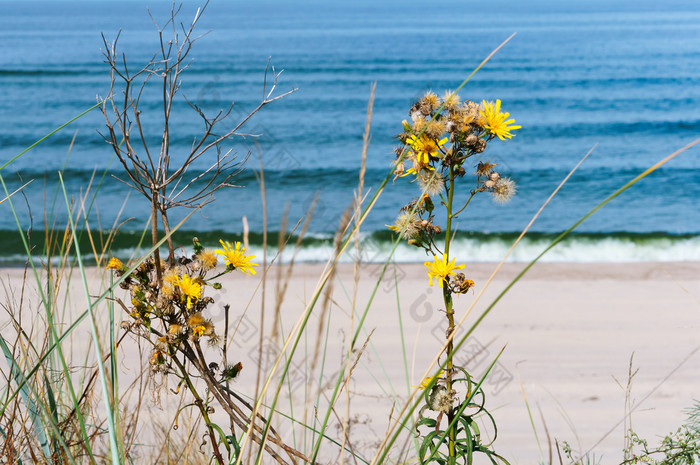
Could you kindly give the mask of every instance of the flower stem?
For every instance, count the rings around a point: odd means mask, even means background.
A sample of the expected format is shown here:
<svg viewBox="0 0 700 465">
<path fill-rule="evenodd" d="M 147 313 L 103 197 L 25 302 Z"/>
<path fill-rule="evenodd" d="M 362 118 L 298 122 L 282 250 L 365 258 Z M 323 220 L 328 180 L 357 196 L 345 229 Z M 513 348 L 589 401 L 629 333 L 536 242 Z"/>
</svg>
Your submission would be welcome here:
<svg viewBox="0 0 700 465">
<path fill-rule="evenodd" d="M 459 210 L 453 214 L 450 215 L 449 218 L 450 219 L 457 216 L 459 214 L 464 210 L 466 209 L 472 199 L 475 195 L 477 191 L 472 191 L 469 197 L 463 207 Z"/>
<path fill-rule="evenodd" d="M 449 166 L 449 187 L 447 203 L 447 218 L 445 234 L 445 261 L 449 262 L 449 255 L 452 230 L 452 210 L 455 185 L 455 174 L 453 166 Z M 454 314 L 452 298 L 448 282 L 446 277 L 443 287 L 443 295 L 448 323 L 447 336 L 451 334 L 454 329 Z M 453 348 L 453 343 L 451 339 L 447 346 L 446 385 L 448 395 L 452 390 L 453 362 L 452 358 Z M 449 431 L 448 447 L 449 455 L 449 464 L 456 464 L 456 430 L 452 427 Z M 448 425 L 452 424 L 454 417 L 454 411 L 451 409 L 448 413 Z"/>
</svg>

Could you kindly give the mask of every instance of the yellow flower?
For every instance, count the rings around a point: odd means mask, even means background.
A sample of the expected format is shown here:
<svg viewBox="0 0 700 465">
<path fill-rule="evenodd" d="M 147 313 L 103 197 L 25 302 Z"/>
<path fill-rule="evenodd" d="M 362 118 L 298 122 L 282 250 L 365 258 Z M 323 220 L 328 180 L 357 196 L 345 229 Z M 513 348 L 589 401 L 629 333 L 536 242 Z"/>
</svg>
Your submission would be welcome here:
<svg viewBox="0 0 700 465">
<path fill-rule="evenodd" d="M 196 301 L 200 299 L 202 294 L 202 286 L 197 282 L 185 274 L 179 278 L 177 284 L 180 289 L 182 295 L 182 299 L 187 301 L 187 308 L 190 308 L 192 301 Z"/>
<path fill-rule="evenodd" d="M 211 337 L 215 336 L 214 331 L 214 326 L 210 320 L 205 319 L 201 313 L 195 313 L 188 318 L 187 323 L 191 330 L 194 337 L 199 338 L 203 336 L 207 336 Z"/>
<path fill-rule="evenodd" d="M 437 279 L 439 287 L 443 287 L 443 283 L 449 275 L 455 275 L 454 270 L 465 268 L 465 265 L 455 265 L 455 257 L 449 262 L 447 262 L 447 258 L 444 254 L 440 260 L 436 255 L 434 258 L 434 262 L 424 262 L 424 264 L 428 269 L 429 283 L 431 287 L 433 284 L 433 278 Z"/>
<path fill-rule="evenodd" d="M 411 150 L 415 155 L 418 163 L 424 165 L 428 165 L 430 161 L 430 157 L 437 157 L 439 152 L 444 144 L 448 141 L 448 138 L 446 137 L 438 141 L 426 135 L 422 135 L 419 140 L 414 134 L 408 137 L 407 143 Z"/>
<path fill-rule="evenodd" d="M 431 382 L 435 379 L 437 378 L 441 378 L 445 373 L 445 372 L 446 371 L 442 370 L 436 375 L 431 377 L 432 376 L 427 376 L 427 377 L 423 379 L 418 388 L 422 390 L 426 389 L 430 383 Z"/>
<path fill-rule="evenodd" d="M 518 125 L 514 125 L 515 121 L 514 119 L 506 119 L 511 115 L 508 113 L 500 113 L 501 102 L 499 98 L 495 104 L 489 103 L 482 101 L 484 109 L 480 111 L 480 114 L 485 121 L 484 127 L 487 132 L 496 136 L 501 140 L 510 139 L 515 135 L 511 133 L 511 131 L 522 128 Z"/>
<path fill-rule="evenodd" d="M 421 166 L 419 163 L 414 163 L 414 166 L 405 171 L 405 172 L 401 177 L 407 176 L 411 174 L 415 174 L 417 176 L 419 175 L 423 167 L 433 171 L 435 170 L 434 168 L 428 165 Z"/>
<path fill-rule="evenodd" d="M 222 255 L 227 266 L 232 269 L 240 269 L 241 271 L 250 275 L 255 275 L 257 271 L 252 268 L 254 266 L 259 266 L 250 260 L 256 257 L 253 255 L 245 256 L 245 248 L 242 248 L 240 242 L 235 242 L 235 250 L 228 241 L 220 240 L 223 250 L 219 249 L 214 251 L 218 254 Z"/>
<path fill-rule="evenodd" d="M 124 265 L 118 258 L 114 257 L 112 257 L 109 261 L 107 266 L 106 269 L 122 270 L 124 269 Z"/>
<path fill-rule="evenodd" d="M 193 333 L 198 337 L 200 337 L 205 333 L 207 329 L 205 326 L 201 325 L 193 327 L 192 329 Z"/>
</svg>

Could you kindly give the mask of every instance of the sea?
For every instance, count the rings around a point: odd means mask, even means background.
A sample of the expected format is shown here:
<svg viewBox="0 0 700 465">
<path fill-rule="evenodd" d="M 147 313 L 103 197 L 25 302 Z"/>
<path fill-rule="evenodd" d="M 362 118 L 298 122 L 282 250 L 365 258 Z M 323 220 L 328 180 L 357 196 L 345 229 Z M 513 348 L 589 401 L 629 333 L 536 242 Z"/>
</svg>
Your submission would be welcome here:
<svg viewBox="0 0 700 465">
<path fill-rule="evenodd" d="M 176 34 L 198 15 L 197 39 L 189 53 L 173 107 L 170 132 L 173 169 L 181 162 L 205 128 L 196 108 L 210 117 L 231 110 L 216 131 L 230 131 L 257 106 L 265 93 L 290 94 L 265 106 L 219 148 L 234 153 L 241 172 L 204 207 L 196 210 L 179 207 L 171 210 L 172 225 L 191 214 L 174 235 L 176 244 L 189 252 L 193 236 L 209 246 L 241 240 L 246 227 L 251 251 L 260 257 L 264 238 L 268 241 L 268 259 L 275 255 L 280 232 L 298 237 L 312 205 L 313 213 L 295 259 L 308 262 L 324 261 L 332 254 L 334 236 L 358 189 L 367 110 L 372 86 L 376 85 L 362 194 L 367 202 L 390 177 L 361 229 L 363 261 L 384 261 L 391 253 L 394 237 L 385 225 L 393 223 L 401 207 L 418 196 L 418 187 L 407 178 L 390 178 L 400 126 L 412 104 L 429 89 L 441 95 L 458 87 L 497 46 L 516 33 L 460 90 L 461 99 L 498 100 L 522 128 L 511 141 L 493 141 L 479 159 L 498 163 L 498 171 L 517 182 L 517 195 L 507 204 L 494 203 L 488 194 L 479 195 L 457 219 L 453 254 L 465 263 L 499 261 L 555 189 L 586 153 L 593 151 L 542 212 L 508 260 L 526 263 L 545 249 L 554 238 L 647 168 L 700 137 L 700 1 L 643 1 L 381 1 L 271 1 L 251 2 L 214 0 L 209 3 L 177 2 Z M 26 148 L 109 94 L 110 72 L 102 52 L 114 44 L 132 74 L 161 52 L 158 28 L 164 29 L 164 48 L 172 38 L 171 1 L 0 1 L 0 173 L 9 193 L 23 188 L 0 205 L 0 266 L 21 265 L 26 259 L 22 237 L 29 237 L 34 257 L 58 257 L 70 210 L 81 232 L 81 254 L 90 257 L 111 239 L 111 253 L 124 258 L 146 251 L 150 206 L 145 197 L 126 185 L 124 169 L 105 140 L 105 117 L 94 108 L 20 156 Z M 700 261 L 700 147 L 693 147 L 651 173 L 587 219 L 542 258 L 546 262 Z M 147 84 L 139 102 L 142 124 L 152 155 L 157 159 L 162 135 L 162 85 L 155 74 Z M 390 258 L 399 262 L 426 261 L 425 252 L 402 242 Z M 217 155 L 213 153 L 191 167 L 179 187 L 193 179 L 195 189 Z M 463 198 L 474 185 L 465 178 Z"/>
</svg>

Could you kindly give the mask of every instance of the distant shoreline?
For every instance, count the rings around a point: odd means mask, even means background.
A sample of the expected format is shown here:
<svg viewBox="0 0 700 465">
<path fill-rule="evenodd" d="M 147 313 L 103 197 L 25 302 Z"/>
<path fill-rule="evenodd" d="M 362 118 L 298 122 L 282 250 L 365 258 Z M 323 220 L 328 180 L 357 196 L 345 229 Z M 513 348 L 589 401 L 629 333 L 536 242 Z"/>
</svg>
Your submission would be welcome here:
<svg viewBox="0 0 700 465">
<path fill-rule="evenodd" d="M 679 280 L 700 280 L 700 261 L 640 261 L 631 262 L 538 262 L 521 278 L 525 280 L 580 280 L 584 281 L 610 279 L 637 280 L 655 280 L 662 276 L 670 276 Z M 408 275 L 416 279 L 425 273 L 425 268 L 422 262 L 402 262 L 389 265 L 385 274 L 385 279 L 393 274 L 394 268 L 401 271 L 402 276 Z M 471 262 L 457 258 L 460 262 L 466 264 L 466 273 L 486 279 L 495 269 L 499 262 Z M 326 262 L 301 262 L 294 265 L 294 270 L 300 270 L 306 278 L 320 277 Z M 503 264 L 497 275 L 497 279 L 512 279 L 528 265 L 523 262 Z M 384 263 L 361 263 L 360 268 L 361 276 L 379 276 Z M 0 279 L 8 275 L 13 278 L 21 276 L 25 265 L 4 266 L 0 267 Z M 336 271 L 339 276 L 353 275 L 354 271 L 354 263 L 338 263 Z M 286 269 L 288 264 L 271 263 L 269 267 L 268 276 L 270 280 L 274 280 L 280 268 Z M 94 266 L 85 266 L 89 276 L 99 270 Z M 263 257 L 259 256 L 254 261 L 261 265 Z M 257 277 L 262 276 L 262 270 L 258 267 Z"/>
</svg>

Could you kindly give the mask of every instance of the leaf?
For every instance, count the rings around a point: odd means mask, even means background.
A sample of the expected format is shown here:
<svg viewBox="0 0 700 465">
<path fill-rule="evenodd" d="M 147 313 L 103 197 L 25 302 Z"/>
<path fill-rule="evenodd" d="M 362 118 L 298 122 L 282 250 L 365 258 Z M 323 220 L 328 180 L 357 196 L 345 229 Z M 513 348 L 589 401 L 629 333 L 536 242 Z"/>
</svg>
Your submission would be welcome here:
<svg viewBox="0 0 700 465">
<path fill-rule="evenodd" d="M 46 393 L 46 396 L 50 414 L 54 423 L 57 424 L 59 423 L 57 405 L 55 397 L 54 392 L 49 381 L 48 377 L 44 376 L 44 381 Z M 57 450 L 60 446 L 58 441 L 54 436 L 53 445 L 53 450 Z"/>
<path fill-rule="evenodd" d="M 436 420 L 431 418 L 421 418 L 416 424 L 416 426 L 426 426 L 432 428 L 434 428 L 437 424 Z"/>
</svg>

